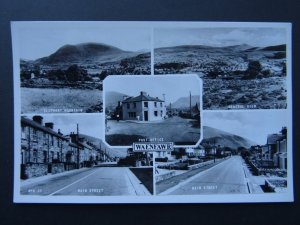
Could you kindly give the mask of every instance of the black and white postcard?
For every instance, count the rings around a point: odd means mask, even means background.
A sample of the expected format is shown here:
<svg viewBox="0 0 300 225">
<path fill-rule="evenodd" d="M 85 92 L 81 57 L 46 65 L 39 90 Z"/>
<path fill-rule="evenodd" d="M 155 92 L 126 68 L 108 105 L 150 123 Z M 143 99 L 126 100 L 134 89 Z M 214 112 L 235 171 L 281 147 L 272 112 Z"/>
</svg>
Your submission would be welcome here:
<svg viewBox="0 0 300 225">
<path fill-rule="evenodd" d="M 14 202 L 19 203 L 237 203 L 260 202 L 290 202 L 294 201 L 293 186 L 293 161 L 291 23 L 161 22 L 131 22 L 63 21 L 26 22 L 11 22 L 14 78 Z"/>
</svg>

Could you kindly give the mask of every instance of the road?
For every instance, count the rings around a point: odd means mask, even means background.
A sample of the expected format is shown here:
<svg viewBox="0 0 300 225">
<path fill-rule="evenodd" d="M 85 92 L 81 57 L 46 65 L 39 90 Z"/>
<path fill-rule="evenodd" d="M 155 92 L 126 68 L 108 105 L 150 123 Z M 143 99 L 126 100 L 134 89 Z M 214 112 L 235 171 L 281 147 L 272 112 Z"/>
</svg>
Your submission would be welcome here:
<svg viewBox="0 0 300 225">
<path fill-rule="evenodd" d="M 245 193 L 249 193 L 249 190 L 246 177 L 244 170 L 243 159 L 239 156 L 234 156 L 226 160 L 215 166 L 183 181 L 175 186 L 161 193 L 163 195 L 186 195 L 209 194 L 217 194 L 219 193 L 224 194 Z"/>
<path fill-rule="evenodd" d="M 179 117 L 174 117 L 170 118 L 165 119 L 167 120 L 145 122 L 141 121 L 125 121 L 121 120 L 118 122 L 114 120 L 108 120 L 107 124 L 108 128 L 106 132 L 106 141 L 112 145 L 132 145 L 132 142 L 137 141 L 139 139 L 131 141 L 127 136 L 133 135 L 148 139 L 155 138 L 161 138 L 165 141 L 169 141 L 174 142 L 181 145 L 191 144 L 195 144 L 200 138 L 200 124 L 195 120 L 188 119 L 184 119 Z"/>
<path fill-rule="evenodd" d="M 43 177 L 32 183 L 28 182 L 22 185 L 21 186 L 21 194 L 28 195 L 86 195 L 109 196 L 136 195 L 147 195 L 149 194 L 145 188 L 131 171 L 125 167 L 94 167 L 96 168 L 91 168 L 72 171 L 64 174 L 54 175 L 50 175 L 50 177 L 46 179 Z"/>
</svg>

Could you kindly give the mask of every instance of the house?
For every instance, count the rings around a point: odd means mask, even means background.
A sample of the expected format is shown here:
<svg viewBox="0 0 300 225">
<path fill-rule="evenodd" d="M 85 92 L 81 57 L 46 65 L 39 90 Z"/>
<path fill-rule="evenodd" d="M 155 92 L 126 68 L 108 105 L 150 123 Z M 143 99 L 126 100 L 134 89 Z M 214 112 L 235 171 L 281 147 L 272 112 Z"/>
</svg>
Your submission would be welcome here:
<svg viewBox="0 0 300 225">
<path fill-rule="evenodd" d="M 205 150 L 203 146 L 199 145 L 198 147 L 194 148 L 190 148 L 190 147 L 185 149 L 185 152 L 188 157 L 205 157 Z"/>
<path fill-rule="evenodd" d="M 21 173 L 21 178 L 26 179 L 45 175 L 49 173 L 57 173 L 85 166 L 84 162 L 88 161 L 95 160 L 97 153 L 97 149 L 94 147 L 87 144 L 82 141 L 75 141 L 71 138 L 62 134 L 59 129 L 55 131 L 53 122 L 43 123 L 43 116 L 37 115 L 31 119 L 23 116 L 21 118 L 21 147 L 20 151 Z"/>
<path fill-rule="evenodd" d="M 282 169 L 287 169 L 287 128 L 283 127 L 280 133 L 268 135 L 267 139 L 267 143 L 266 145 L 268 150 L 266 155 L 268 159 L 273 161 L 273 166 Z"/>
<path fill-rule="evenodd" d="M 149 96 L 146 92 L 141 91 L 139 96 L 133 97 L 126 97 L 122 102 L 122 119 L 125 120 L 151 121 L 157 121 L 162 120 L 166 117 L 166 112 L 165 101 L 162 100 L 157 97 L 153 97 Z"/>
</svg>

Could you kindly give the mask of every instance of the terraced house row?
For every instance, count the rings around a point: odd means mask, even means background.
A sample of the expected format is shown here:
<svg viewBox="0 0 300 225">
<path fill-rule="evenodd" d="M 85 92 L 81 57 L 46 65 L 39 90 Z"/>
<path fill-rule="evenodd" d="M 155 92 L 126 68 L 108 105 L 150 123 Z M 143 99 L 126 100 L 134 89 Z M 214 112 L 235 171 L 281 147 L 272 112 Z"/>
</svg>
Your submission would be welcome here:
<svg viewBox="0 0 300 225">
<path fill-rule="evenodd" d="M 72 132 L 70 135 L 64 135 L 59 131 L 61 130 L 55 131 L 53 122 L 43 123 L 43 116 L 37 115 L 31 119 L 23 116 L 21 118 L 21 149 L 20 153 L 21 169 L 21 179 L 26 179 L 46 175 L 49 173 L 54 174 L 78 168 L 91 166 L 104 158 L 103 152 L 94 145 L 86 140 L 77 133 Z"/>
</svg>

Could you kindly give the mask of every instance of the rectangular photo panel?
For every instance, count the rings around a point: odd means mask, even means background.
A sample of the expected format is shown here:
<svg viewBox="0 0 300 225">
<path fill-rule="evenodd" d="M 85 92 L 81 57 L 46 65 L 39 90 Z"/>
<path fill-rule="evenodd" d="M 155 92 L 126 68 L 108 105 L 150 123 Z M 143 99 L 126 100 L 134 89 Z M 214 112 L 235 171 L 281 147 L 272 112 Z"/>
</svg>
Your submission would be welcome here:
<svg viewBox="0 0 300 225">
<path fill-rule="evenodd" d="M 291 189 L 291 178 L 288 172 L 289 156 L 291 149 L 287 142 L 287 135 L 288 131 L 287 126 L 288 121 L 286 112 L 282 110 L 277 111 L 253 111 L 243 112 L 239 111 L 233 112 L 204 112 L 204 116 L 203 139 L 200 145 L 195 148 L 179 148 L 174 150 L 171 154 L 171 158 L 164 162 L 160 161 L 155 161 L 155 169 L 156 191 L 157 195 L 205 195 L 228 194 L 232 195 L 239 194 L 249 194 L 253 195 L 258 194 L 267 196 L 271 193 L 281 194 L 286 193 Z"/>
<path fill-rule="evenodd" d="M 40 196 L 44 197 L 59 196 L 128 196 L 150 195 L 153 194 L 153 178 L 152 155 L 143 153 L 135 154 L 125 149 L 117 149 L 109 148 L 101 139 L 102 125 L 102 116 L 97 114 L 89 115 L 56 115 L 45 114 L 43 115 L 25 115 L 21 117 L 21 135 L 19 157 L 19 162 L 20 174 L 18 183 L 20 196 Z"/>
<path fill-rule="evenodd" d="M 151 33 L 149 28 L 130 26 L 125 27 L 116 23 L 111 23 L 107 24 L 98 22 L 12 22 L 12 31 L 14 51 L 14 67 L 15 79 L 17 79 L 20 87 L 21 105 L 21 113 L 89 113 L 102 112 L 102 81 L 106 76 L 114 74 L 122 75 L 126 74 L 133 75 L 147 75 L 151 74 L 150 51 Z"/>
<path fill-rule="evenodd" d="M 167 28 L 160 28 L 154 29 L 154 74 L 168 74 L 197 73 L 203 80 L 203 110 L 232 109 L 285 109 L 287 106 L 287 57 L 288 30 L 284 27 L 241 27 L 219 27 Z"/>
</svg>

